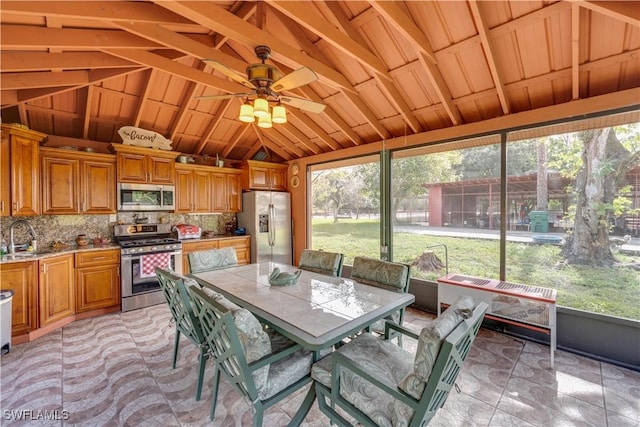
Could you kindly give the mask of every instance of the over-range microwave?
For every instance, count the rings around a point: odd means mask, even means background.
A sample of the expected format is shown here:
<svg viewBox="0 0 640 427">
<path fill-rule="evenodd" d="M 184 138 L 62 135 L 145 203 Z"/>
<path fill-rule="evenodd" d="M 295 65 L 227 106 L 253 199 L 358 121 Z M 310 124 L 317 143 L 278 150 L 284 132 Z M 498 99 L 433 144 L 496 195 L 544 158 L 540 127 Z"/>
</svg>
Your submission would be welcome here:
<svg viewBox="0 0 640 427">
<path fill-rule="evenodd" d="M 167 185 L 144 184 L 132 183 L 118 183 L 117 188 L 117 202 L 119 211 L 175 211 L 175 187 Z"/>
</svg>

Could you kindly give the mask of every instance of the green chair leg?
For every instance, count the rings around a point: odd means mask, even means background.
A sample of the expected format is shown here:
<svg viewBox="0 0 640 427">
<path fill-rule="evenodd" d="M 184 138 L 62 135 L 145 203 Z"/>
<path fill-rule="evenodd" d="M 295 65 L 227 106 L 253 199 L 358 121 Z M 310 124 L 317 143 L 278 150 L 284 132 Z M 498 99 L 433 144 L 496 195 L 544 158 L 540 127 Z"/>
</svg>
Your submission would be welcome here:
<svg viewBox="0 0 640 427">
<path fill-rule="evenodd" d="M 202 389 L 203 383 L 205 370 L 207 359 L 207 352 L 205 347 L 201 345 L 200 349 L 199 362 L 199 370 L 197 384 L 196 401 L 200 401 Z"/>
<path fill-rule="evenodd" d="M 174 343 L 173 362 L 173 369 L 175 369 L 177 360 L 179 346 L 180 334 L 180 330 L 176 328 L 176 331 Z"/>
<path fill-rule="evenodd" d="M 220 371 L 216 365 L 215 369 L 214 378 L 214 382 L 212 392 L 212 400 L 210 416 L 210 420 L 213 421 L 215 417 L 215 413 L 218 393 L 220 377 Z"/>
</svg>

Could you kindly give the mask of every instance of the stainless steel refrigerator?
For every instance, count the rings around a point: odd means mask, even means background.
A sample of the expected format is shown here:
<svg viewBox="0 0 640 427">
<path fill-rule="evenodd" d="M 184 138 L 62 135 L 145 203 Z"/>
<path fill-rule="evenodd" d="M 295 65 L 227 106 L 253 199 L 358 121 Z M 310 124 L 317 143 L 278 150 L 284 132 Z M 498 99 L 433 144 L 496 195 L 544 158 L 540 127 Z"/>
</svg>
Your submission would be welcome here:
<svg viewBox="0 0 640 427">
<path fill-rule="evenodd" d="M 243 193 L 243 211 L 237 215 L 239 227 L 244 227 L 251 238 L 251 263 L 267 261 L 292 264 L 292 239 L 290 194 L 283 192 L 259 191 L 250 191 Z"/>
</svg>

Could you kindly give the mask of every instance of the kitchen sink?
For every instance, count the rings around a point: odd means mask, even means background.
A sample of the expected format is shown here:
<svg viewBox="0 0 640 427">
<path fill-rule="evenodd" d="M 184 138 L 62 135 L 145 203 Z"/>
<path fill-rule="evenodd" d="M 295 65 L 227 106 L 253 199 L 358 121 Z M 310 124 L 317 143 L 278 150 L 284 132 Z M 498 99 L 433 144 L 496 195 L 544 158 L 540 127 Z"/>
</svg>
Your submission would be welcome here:
<svg viewBox="0 0 640 427">
<path fill-rule="evenodd" d="M 11 260 L 35 257 L 37 254 L 37 252 L 18 252 L 14 253 L 8 254 L 3 255 L 2 259 Z"/>
</svg>

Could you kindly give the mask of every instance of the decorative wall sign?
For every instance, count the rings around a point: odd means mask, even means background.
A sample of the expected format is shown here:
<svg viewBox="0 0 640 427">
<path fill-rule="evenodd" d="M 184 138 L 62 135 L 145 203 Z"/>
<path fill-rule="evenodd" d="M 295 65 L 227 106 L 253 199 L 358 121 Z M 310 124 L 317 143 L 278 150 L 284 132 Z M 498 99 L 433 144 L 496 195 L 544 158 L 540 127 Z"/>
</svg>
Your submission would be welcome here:
<svg viewBox="0 0 640 427">
<path fill-rule="evenodd" d="M 299 186 L 300 182 L 299 177 L 297 176 L 293 176 L 290 181 L 291 185 L 293 188 L 297 188 Z"/>
<path fill-rule="evenodd" d="M 118 131 L 118 133 L 121 137 L 124 145 L 130 145 L 144 147 L 156 148 L 164 150 L 172 150 L 171 146 L 172 142 L 160 134 L 156 132 L 132 126 L 123 126 Z"/>
</svg>

